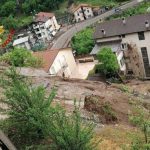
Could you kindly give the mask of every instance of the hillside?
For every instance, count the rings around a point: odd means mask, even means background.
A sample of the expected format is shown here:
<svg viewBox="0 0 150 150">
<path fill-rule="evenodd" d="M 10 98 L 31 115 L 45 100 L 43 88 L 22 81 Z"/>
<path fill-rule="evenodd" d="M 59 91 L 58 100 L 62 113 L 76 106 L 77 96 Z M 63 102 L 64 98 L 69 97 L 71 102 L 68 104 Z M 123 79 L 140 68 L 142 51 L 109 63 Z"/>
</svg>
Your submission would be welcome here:
<svg viewBox="0 0 150 150">
<path fill-rule="evenodd" d="M 80 104 L 80 110 L 83 120 L 87 121 L 91 121 L 95 123 L 96 127 L 95 131 L 97 138 L 102 138 L 102 141 L 99 146 L 103 150 L 113 150 L 110 148 L 114 148 L 114 150 L 121 150 L 122 146 L 126 147 L 126 150 L 130 149 L 130 145 L 133 137 L 136 136 L 140 139 L 142 136 L 141 132 L 134 126 L 130 123 L 129 119 L 130 115 L 134 110 L 136 105 L 141 108 L 145 110 L 150 108 L 149 100 L 150 98 L 150 81 L 144 81 L 132 80 L 125 85 L 119 84 L 113 84 L 109 86 L 102 82 L 83 80 L 74 79 L 64 80 L 60 78 L 56 77 L 48 78 L 42 77 L 33 77 L 34 86 L 43 85 L 46 87 L 48 94 L 52 87 L 55 87 L 57 90 L 57 94 L 54 103 L 59 103 L 67 109 L 68 113 L 72 112 L 74 104 L 74 99 L 76 99 L 78 103 L 76 104 Z"/>
<path fill-rule="evenodd" d="M 2 24 L 4 25 L 6 29 L 14 28 L 16 29 L 21 28 L 31 23 L 32 21 L 32 16 L 39 12 L 40 11 L 51 12 L 55 12 L 57 16 L 61 15 L 66 13 L 67 10 L 72 4 L 77 5 L 80 3 L 87 3 L 92 5 L 101 6 L 113 6 L 118 3 L 121 2 L 120 0 L 118 0 L 118 2 L 115 0 L 111 0 L 111 2 L 108 0 L 54 0 L 56 1 L 50 0 L 34 0 L 30 1 L 26 0 L 15 0 L 17 1 L 9 0 L 4 0 L 0 1 L 0 15 L 2 19 L 0 20 L 0 24 Z M 122 1 L 126 1 L 127 0 L 122 0 Z"/>
</svg>

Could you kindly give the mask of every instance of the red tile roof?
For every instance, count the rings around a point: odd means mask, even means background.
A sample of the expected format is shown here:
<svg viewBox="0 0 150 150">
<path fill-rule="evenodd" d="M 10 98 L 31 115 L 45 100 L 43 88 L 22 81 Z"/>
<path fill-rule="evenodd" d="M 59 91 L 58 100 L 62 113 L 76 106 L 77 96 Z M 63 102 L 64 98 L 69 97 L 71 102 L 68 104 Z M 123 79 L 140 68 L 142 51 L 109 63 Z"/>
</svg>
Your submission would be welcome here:
<svg viewBox="0 0 150 150">
<path fill-rule="evenodd" d="M 83 4 L 80 4 L 71 11 L 74 12 L 80 8 L 81 7 L 93 7 L 91 5 L 82 3 Z"/>
<path fill-rule="evenodd" d="M 35 21 L 37 22 L 41 21 L 42 22 L 46 22 L 48 19 L 53 17 L 54 15 L 54 13 L 40 12 L 36 15 L 36 17 Z"/>
<path fill-rule="evenodd" d="M 47 72 L 48 72 L 56 57 L 59 51 L 59 49 L 55 49 L 57 50 L 50 50 L 35 52 L 34 51 L 33 56 L 43 59 L 43 64 L 44 62 L 43 66 L 43 69 Z"/>
</svg>

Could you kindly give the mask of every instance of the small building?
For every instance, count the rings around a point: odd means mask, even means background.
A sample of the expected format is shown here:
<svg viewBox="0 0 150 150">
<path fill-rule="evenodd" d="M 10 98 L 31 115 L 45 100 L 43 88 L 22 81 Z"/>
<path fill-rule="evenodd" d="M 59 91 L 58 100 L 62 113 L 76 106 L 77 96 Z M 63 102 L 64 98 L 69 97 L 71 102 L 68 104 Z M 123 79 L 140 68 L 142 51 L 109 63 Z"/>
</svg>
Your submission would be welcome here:
<svg viewBox="0 0 150 150">
<path fill-rule="evenodd" d="M 26 37 L 21 37 L 15 40 L 14 39 L 13 46 L 18 47 L 25 48 L 29 50 L 31 49 L 31 46 L 29 40 L 29 36 L 24 36 Z"/>
<path fill-rule="evenodd" d="M 69 77 L 73 76 L 76 70 L 76 63 L 73 55 L 72 50 L 71 48 L 62 48 L 64 49 L 49 50 L 37 52 L 34 52 L 33 55 L 39 58 L 43 59 L 43 69 L 51 75 L 58 76 L 62 76 L 63 72 L 65 76 L 65 77 Z"/>
<path fill-rule="evenodd" d="M 46 41 L 50 41 L 55 35 L 60 28 L 60 25 L 58 24 L 55 16 L 54 13 L 41 12 L 37 14 L 36 15 L 34 19 L 33 28 L 33 29 L 39 40 L 43 41 L 45 43 Z"/>
<path fill-rule="evenodd" d="M 126 18 L 111 20 L 113 21 L 108 21 L 101 23 L 97 24 L 94 35 L 94 39 L 96 43 L 96 44 L 91 53 L 91 54 L 95 54 L 104 46 L 110 47 L 117 54 L 121 56 L 117 56 L 120 67 L 120 69 L 124 68 L 124 62 L 126 66 L 126 74 L 131 74 L 137 77 L 149 79 L 150 77 L 150 44 L 149 40 L 150 36 L 150 14 L 143 14 L 141 15 L 137 15 Z"/>
<path fill-rule="evenodd" d="M 79 4 L 77 7 L 72 10 L 72 13 L 73 11 L 75 21 L 78 22 L 83 21 L 94 16 L 92 8 L 93 7 L 87 4 Z"/>
</svg>

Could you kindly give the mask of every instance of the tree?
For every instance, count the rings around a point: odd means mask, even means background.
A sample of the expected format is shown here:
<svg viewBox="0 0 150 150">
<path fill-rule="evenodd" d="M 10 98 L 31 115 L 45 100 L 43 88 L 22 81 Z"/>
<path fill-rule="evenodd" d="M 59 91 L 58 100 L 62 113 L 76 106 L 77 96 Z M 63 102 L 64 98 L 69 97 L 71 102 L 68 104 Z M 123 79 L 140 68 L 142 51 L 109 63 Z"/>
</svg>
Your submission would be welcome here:
<svg viewBox="0 0 150 150">
<path fill-rule="evenodd" d="M 0 61 L 3 61 L 11 65 L 14 65 L 16 67 L 25 67 L 23 66 L 29 67 L 27 66 L 34 67 L 41 67 L 42 65 L 42 60 L 33 56 L 32 55 L 30 51 L 26 49 L 22 48 L 16 48 L 18 47 L 14 48 L 11 52 L 9 52 L 0 57 Z"/>
<path fill-rule="evenodd" d="M 92 37 L 93 31 L 94 30 L 90 28 L 86 28 L 86 29 L 78 33 L 72 38 L 71 43 L 73 50 L 74 50 L 76 51 L 78 55 L 85 54 L 91 53 L 90 52 L 92 49 L 94 45 L 94 41 Z"/>
<path fill-rule="evenodd" d="M 14 142 L 18 147 L 22 147 L 22 144 L 29 145 L 33 143 L 35 143 L 45 138 L 49 135 L 49 133 L 48 129 L 50 125 L 50 119 L 49 115 L 53 109 L 51 106 L 51 103 L 55 95 L 55 91 L 53 89 L 51 93 L 47 98 L 44 87 L 40 86 L 36 87 L 31 85 L 31 83 L 28 79 L 24 77 L 19 75 L 14 68 L 12 68 L 7 72 L 6 72 L 4 77 L 0 79 L 0 85 L 4 90 L 4 96 L 1 102 L 2 103 L 7 105 L 7 108 L 1 108 L 9 117 L 8 121 L 9 121 L 7 129 L 8 130 L 8 134 Z"/>
<path fill-rule="evenodd" d="M 93 124 L 87 123 L 85 125 L 81 119 L 81 117 L 78 109 L 76 105 L 72 115 L 68 115 L 65 110 L 64 111 L 61 107 L 57 106 L 57 110 L 59 110 L 60 111 L 55 111 L 51 117 L 51 121 L 50 131 L 51 138 L 53 141 L 53 148 L 54 150 L 58 149 L 63 150 L 96 150 L 96 149 L 98 142 L 99 141 L 94 141 L 94 128 Z"/>
<path fill-rule="evenodd" d="M 101 49 L 97 54 L 97 58 L 100 64 L 98 65 L 97 69 L 105 75 L 113 75 L 118 71 L 119 67 L 116 56 L 115 55 L 112 51 L 111 48 L 110 48 L 105 47 Z"/>
<path fill-rule="evenodd" d="M 6 16 L 11 14 L 15 14 L 16 10 L 16 2 L 12 1 L 8 1 L 3 4 L 5 5 L 2 5 L 0 13 L 2 16 Z"/>
</svg>

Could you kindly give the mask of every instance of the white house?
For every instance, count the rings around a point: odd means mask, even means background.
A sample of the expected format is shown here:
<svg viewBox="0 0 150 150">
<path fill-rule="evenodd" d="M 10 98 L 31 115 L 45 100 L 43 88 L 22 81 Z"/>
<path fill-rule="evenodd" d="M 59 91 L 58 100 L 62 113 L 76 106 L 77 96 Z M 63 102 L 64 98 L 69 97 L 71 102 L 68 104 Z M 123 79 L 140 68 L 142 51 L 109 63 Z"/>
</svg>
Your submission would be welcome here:
<svg viewBox="0 0 150 150">
<path fill-rule="evenodd" d="M 13 46 L 18 47 L 26 48 L 26 49 L 30 50 L 31 48 L 29 41 L 29 36 L 24 36 L 26 37 L 21 37 L 15 40 L 14 39 Z"/>
<path fill-rule="evenodd" d="M 33 28 L 39 40 L 41 40 L 43 42 L 49 41 L 51 40 L 54 35 L 55 37 L 55 35 L 60 28 L 60 26 L 57 22 L 55 15 L 52 13 L 42 12 L 38 12 L 40 13 L 36 14 L 34 21 Z"/>
<path fill-rule="evenodd" d="M 78 22 L 85 20 L 94 16 L 93 13 L 92 6 L 91 6 L 87 4 L 81 4 L 79 5 L 74 9 L 72 11 L 74 15 L 75 21 Z"/>
<path fill-rule="evenodd" d="M 63 72 L 64 73 L 66 77 L 70 77 L 73 76 L 76 70 L 76 63 L 73 55 L 72 50 L 71 48 L 63 48 L 65 49 L 49 50 L 37 52 L 34 52 L 33 55 L 39 58 L 43 59 L 44 62 L 43 69 L 51 75 L 58 76 L 62 76 Z"/>
<path fill-rule="evenodd" d="M 124 63 L 125 61 L 126 68 L 126 72 L 127 74 L 131 74 L 137 77 L 144 78 L 150 78 L 150 40 L 149 42 L 150 36 L 150 14 L 141 14 L 143 15 L 138 15 L 126 18 L 111 20 L 113 21 L 108 21 L 101 23 L 98 24 L 95 31 L 94 36 L 94 37 L 96 44 L 91 53 L 93 55 L 97 53 L 100 49 L 100 48 L 104 46 L 111 47 L 114 52 L 119 55 L 117 56 L 120 67 L 120 69 L 125 71 Z"/>
</svg>

